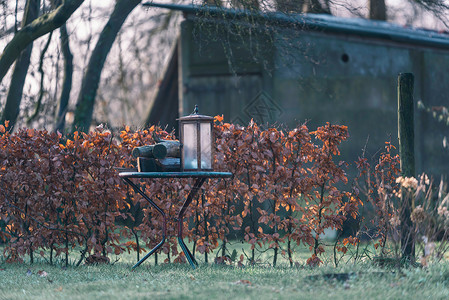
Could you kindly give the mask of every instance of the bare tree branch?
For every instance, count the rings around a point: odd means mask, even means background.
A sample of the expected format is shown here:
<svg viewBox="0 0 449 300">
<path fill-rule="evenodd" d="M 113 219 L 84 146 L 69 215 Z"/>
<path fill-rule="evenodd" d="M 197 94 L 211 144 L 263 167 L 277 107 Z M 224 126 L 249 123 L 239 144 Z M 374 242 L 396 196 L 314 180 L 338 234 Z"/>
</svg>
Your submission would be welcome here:
<svg viewBox="0 0 449 300">
<path fill-rule="evenodd" d="M 413 3 L 414 3 L 428 11 L 432 13 L 447 27 L 449 27 L 449 2 L 448 2 L 444 0 L 409 0 Z"/>
<path fill-rule="evenodd" d="M 2 55 L 0 57 L 0 82 L 1 82 L 11 66 L 25 48 L 36 39 L 63 25 L 74 12 L 85 0 L 65 0 L 53 11 L 43 15 L 36 19 L 31 23 L 27 25 L 17 32 L 12 40 L 8 44 L 3 51 Z"/>
</svg>

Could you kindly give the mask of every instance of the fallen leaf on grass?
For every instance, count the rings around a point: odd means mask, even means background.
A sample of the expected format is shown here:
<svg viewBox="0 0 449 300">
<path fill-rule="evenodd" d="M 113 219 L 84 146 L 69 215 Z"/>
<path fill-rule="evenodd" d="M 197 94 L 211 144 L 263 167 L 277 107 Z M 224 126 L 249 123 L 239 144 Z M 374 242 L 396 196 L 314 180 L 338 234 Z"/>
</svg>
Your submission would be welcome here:
<svg viewBox="0 0 449 300">
<path fill-rule="evenodd" d="M 420 262 L 423 267 L 427 267 L 428 266 L 427 259 L 426 257 L 421 257 L 420 260 Z"/>
<path fill-rule="evenodd" d="M 240 280 L 233 283 L 235 284 L 239 284 L 252 285 L 252 283 L 248 280 Z"/>
<path fill-rule="evenodd" d="M 197 279 L 192 275 L 190 275 L 190 278 L 192 281 L 195 280 Z"/>
<path fill-rule="evenodd" d="M 398 287 L 400 284 L 398 282 L 394 282 L 390 284 L 390 287 Z"/>
<path fill-rule="evenodd" d="M 60 286 L 56 289 L 54 290 L 61 292 L 63 290 L 62 286 Z"/>
<path fill-rule="evenodd" d="M 46 277 L 48 274 L 46 271 L 40 270 L 36 273 L 41 277 Z"/>
</svg>

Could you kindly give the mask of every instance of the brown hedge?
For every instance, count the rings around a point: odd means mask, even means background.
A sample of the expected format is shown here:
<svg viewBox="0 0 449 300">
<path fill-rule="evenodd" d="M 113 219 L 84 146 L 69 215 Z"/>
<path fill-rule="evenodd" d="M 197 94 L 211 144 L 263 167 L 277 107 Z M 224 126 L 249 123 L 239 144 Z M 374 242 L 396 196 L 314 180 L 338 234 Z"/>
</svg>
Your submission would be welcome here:
<svg viewBox="0 0 449 300">
<path fill-rule="evenodd" d="M 147 129 L 134 131 L 127 127 L 117 137 L 101 128 L 87 134 L 76 132 L 69 138 L 43 130 L 23 129 L 11 134 L 6 126 L 0 125 L 0 240 L 5 243 L 3 256 L 9 261 L 20 261 L 28 254 L 32 262 L 36 253 L 53 263 L 55 257 L 63 257 L 67 265 L 69 252 L 82 249 L 77 265 L 87 257 L 105 257 L 112 253 L 119 254 L 125 251 L 143 251 L 140 244 L 152 248 L 160 239 L 162 221 L 157 213 L 119 179 L 116 167 L 130 167 L 132 163 L 130 152 L 134 147 L 154 143 L 154 134 L 164 139 L 174 139 L 173 135 L 153 126 Z M 199 196 L 187 211 L 184 225 L 186 238 L 193 240 L 196 251 L 206 255 L 218 247 L 220 240 L 223 260 L 226 253 L 226 243 L 230 232 L 238 232 L 252 248 L 249 260 L 255 262 L 255 249 L 265 244 L 274 251 L 273 266 L 281 254 L 293 264 L 293 244 L 304 244 L 309 246 L 311 253 L 308 263 L 315 266 L 321 262 L 319 257 L 324 251 L 319 238 L 326 228 L 339 229 L 347 215 L 355 217 L 360 201 L 356 193 L 337 188 L 348 183 L 343 162 L 338 161 L 339 145 L 348 138 L 347 127 L 328 124 L 310 132 L 305 124 L 287 132 L 273 128 L 263 129 L 253 122 L 246 127 L 224 123 L 221 117 L 216 117 L 215 128 L 216 143 L 215 160 L 216 170 L 231 171 L 235 176 L 228 180 L 211 180 L 204 185 Z M 139 182 L 153 200 L 172 217 L 176 216 L 192 184 L 189 180 L 160 180 Z M 168 230 L 169 241 L 162 249 L 168 260 L 173 257 L 175 261 L 185 261 L 184 255 L 178 252 L 174 219 L 170 219 Z"/>
</svg>

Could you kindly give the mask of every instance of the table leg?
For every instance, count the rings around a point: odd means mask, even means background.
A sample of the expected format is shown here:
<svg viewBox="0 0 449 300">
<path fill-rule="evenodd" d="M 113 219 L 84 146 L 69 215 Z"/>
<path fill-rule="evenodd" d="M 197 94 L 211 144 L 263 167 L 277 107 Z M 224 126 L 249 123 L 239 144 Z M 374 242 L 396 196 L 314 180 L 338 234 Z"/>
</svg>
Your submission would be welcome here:
<svg viewBox="0 0 449 300">
<path fill-rule="evenodd" d="M 162 239 L 155 247 L 132 267 L 133 270 L 137 267 L 156 251 L 165 243 L 166 235 L 166 231 L 167 223 L 166 216 L 163 210 L 156 205 L 140 188 L 129 179 L 127 178 L 123 178 L 124 181 L 128 184 L 138 193 L 146 200 L 162 215 L 163 219 L 163 228 L 162 235 L 163 233 Z"/>
<path fill-rule="evenodd" d="M 165 237 L 163 237 L 163 238 L 158 245 L 156 245 L 153 249 L 152 248 L 148 254 L 147 254 L 135 264 L 132 268 L 133 269 L 134 269 L 140 265 L 142 263 L 150 256 L 160 248 L 165 242 Z"/>
<path fill-rule="evenodd" d="M 186 257 L 193 269 L 195 269 L 198 264 L 194 257 L 187 247 L 183 241 L 182 237 L 183 227 L 183 217 L 185 212 L 187 208 L 190 204 L 200 188 L 204 182 L 205 182 L 206 178 L 198 178 L 195 183 L 178 215 L 178 242 L 180 245 Z"/>
</svg>

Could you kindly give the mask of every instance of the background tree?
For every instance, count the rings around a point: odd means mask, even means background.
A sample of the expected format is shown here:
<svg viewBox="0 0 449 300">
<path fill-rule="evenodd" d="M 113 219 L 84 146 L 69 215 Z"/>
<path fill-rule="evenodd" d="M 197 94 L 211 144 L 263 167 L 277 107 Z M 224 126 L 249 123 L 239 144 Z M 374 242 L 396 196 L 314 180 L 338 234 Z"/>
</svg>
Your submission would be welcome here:
<svg viewBox="0 0 449 300">
<path fill-rule="evenodd" d="M 131 11 L 142 1 L 138 0 L 117 0 L 113 11 L 108 22 L 101 33 L 97 43 L 93 51 L 85 74 L 82 83 L 76 106 L 74 124 L 73 122 L 72 131 L 78 130 L 88 131 L 91 123 L 97 91 L 104 63 L 107 57 L 121 27 Z"/>
<path fill-rule="evenodd" d="M 276 9 L 281 12 L 288 13 L 318 13 L 331 14 L 329 1 L 325 1 L 321 2 L 317 0 L 276 0 Z"/>
<path fill-rule="evenodd" d="M 176 30 L 183 17 L 178 12 L 160 9 L 134 9 L 141 1 L 117 1 L 103 2 L 92 0 L 40 0 L 42 15 L 21 29 L 26 0 L 15 1 L 0 1 L 0 48 L 2 52 L 0 58 L 0 114 L 4 116 L 3 120 L 10 119 L 5 113 L 8 91 L 22 91 L 20 103 L 12 104 L 16 113 L 16 127 L 24 126 L 26 119 L 30 120 L 29 127 L 55 129 L 62 132 L 65 127 L 86 129 L 93 123 L 108 123 L 110 127 L 118 127 L 124 124 L 139 126 L 144 125 L 145 113 L 151 105 L 151 99 L 157 88 L 172 46 L 177 34 Z M 385 0 L 360 0 L 356 1 L 338 0 L 277 0 L 273 2 L 264 0 L 253 1 L 239 0 L 225 2 L 217 0 L 198 0 L 193 3 L 236 8 L 250 8 L 259 10 L 263 13 L 277 10 L 286 13 L 330 13 L 337 16 L 370 18 L 446 31 L 449 14 L 448 2 L 443 0 L 413 0 L 385 3 Z M 14 72 L 8 72 L 22 51 L 34 40 L 34 48 L 42 50 L 32 52 L 24 86 L 20 89 L 12 88 L 11 83 L 19 84 L 17 80 L 10 81 Z M 39 38 L 60 27 L 59 34 Z M 108 35 L 108 45 L 99 41 Z M 117 7 L 129 7 L 119 12 Z M 113 27 L 110 22 L 117 22 Z"/>
<path fill-rule="evenodd" d="M 72 88 L 73 62 L 73 56 L 70 49 L 69 41 L 69 37 L 67 31 L 67 27 L 65 23 L 60 29 L 60 41 L 62 52 L 64 59 L 64 74 L 61 94 L 58 102 L 58 106 L 56 119 L 55 126 L 55 131 L 64 132 L 65 124 L 66 113 L 67 113 L 70 96 L 70 92 Z"/>
<path fill-rule="evenodd" d="M 4 111 L 1 117 L 0 122 L 2 125 L 6 120 L 10 120 L 10 126 L 13 127 L 19 114 L 20 102 L 21 102 L 24 83 L 27 75 L 33 45 L 32 41 L 20 54 L 16 62 L 12 76 Z M 24 28 L 38 17 L 40 6 L 40 0 L 27 0 L 21 27 Z"/>
<path fill-rule="evenodd" d="M 375 20 L 387 20 L 387 16 L 386 9 L 385 0 L 369 0 L 369 18 Z"/>
</svg>

